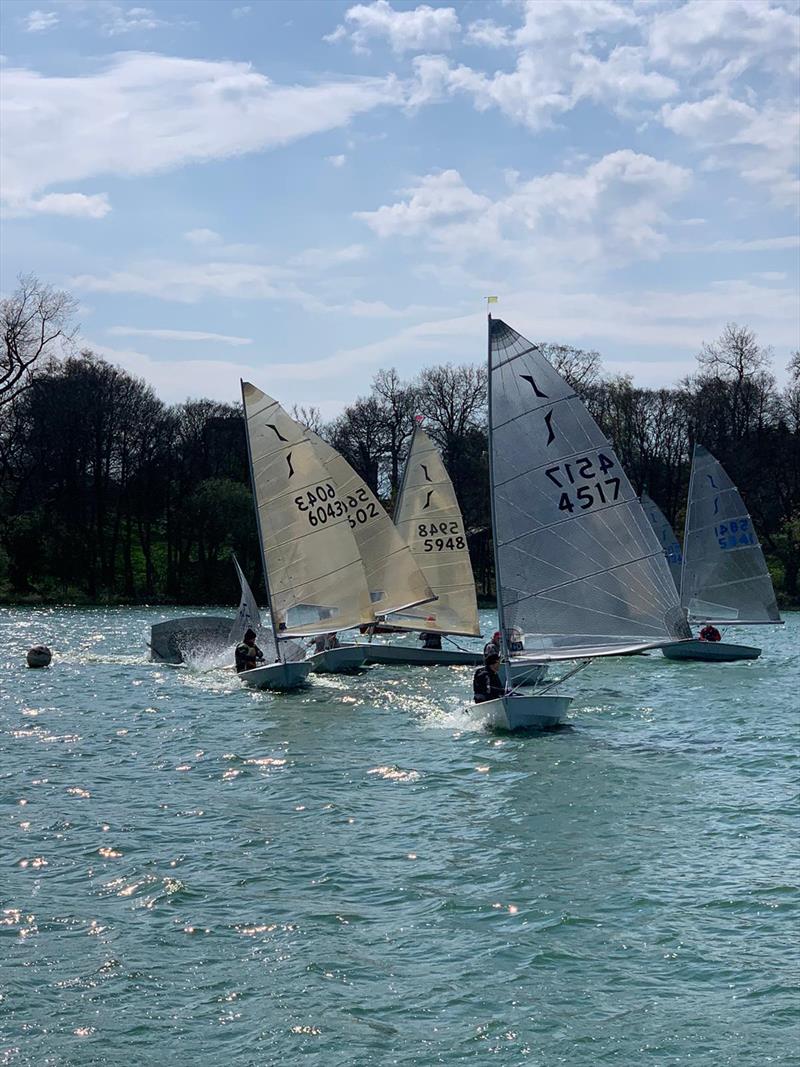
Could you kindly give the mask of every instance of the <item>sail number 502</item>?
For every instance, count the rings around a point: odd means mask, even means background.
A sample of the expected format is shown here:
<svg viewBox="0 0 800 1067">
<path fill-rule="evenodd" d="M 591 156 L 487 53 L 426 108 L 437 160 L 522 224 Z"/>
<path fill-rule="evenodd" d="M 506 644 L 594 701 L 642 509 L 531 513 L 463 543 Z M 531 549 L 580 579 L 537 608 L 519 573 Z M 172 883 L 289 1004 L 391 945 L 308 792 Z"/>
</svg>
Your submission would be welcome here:
<svg viewBox="0 0 800 1067">
<path fill-rule="evenodd" d="M 362 525 L 378 515 L 377 507 L 374 501 L 370 501 L 366 488 L 360 487 L 355 494 L 350 495 L 344 500 L 338 498 L 336 488 L 330 482 L 316 486 L 295 497 L 294 502 L 300 512 L 304 514 L 310 526 L 314 528 L 346 515 L 351 528 Z"/>
<path fill-rule="evenodd" d="M 613 476 L 604 477 L 615 467 L 614 461 L 602 453 L 598 453 L 596 461 L 587 456 L 579 457 L 574 460 L 553 466 L 545 470 L 546 477 L 558 488 L 562 490 L 558 506 L 559 510 L 572 513 L 577 506 L 579 510 L 587 510 L 599 504 L 612 503 L 619 498 L 621 481 L 619 477 Z"/>
</svg>

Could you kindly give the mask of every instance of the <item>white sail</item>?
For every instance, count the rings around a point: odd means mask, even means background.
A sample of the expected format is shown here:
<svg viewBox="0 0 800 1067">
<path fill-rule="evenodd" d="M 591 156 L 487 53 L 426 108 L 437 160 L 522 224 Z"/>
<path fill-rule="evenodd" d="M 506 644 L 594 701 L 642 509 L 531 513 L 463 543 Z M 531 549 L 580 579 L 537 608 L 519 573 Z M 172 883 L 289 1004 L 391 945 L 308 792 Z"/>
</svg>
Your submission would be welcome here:
<svg viewBox="0 0 800 1067">
<path fill-rule="evenodd" d="M 661 544 L 667 560 L 676 588 L 680 591 L 682 564 L 683 557 L 680 543 L 677 539 L 672 527 L 663 512 L 647 493 L 643 492 L 640 497 L 642 505 L 654 531 Z"/>
<path fill-rule="evenodd" d="M 475 586 L 463 520 L 452 484 L 436 447 L 419 425 L 413 436 L 395 512 L 395 523 L 437 598 L 433 603 L 403 612 L 392 620 L 395 625 L 445 634 L 476 636 L 480 634 Z"/>
<path fill-rule="evenodd" d="M 781 620 L 770 575 L 750 516 L 738 491 L 719 462 L 702 445 L 696 445 L 693 456 L 684 544 L 681 598 L 690 622 L 705 623 L 780 624 Z"/>
<path fill-rule="evenodd" d="M 388 514 L 364 481 L 346 460 L 324 440 L 309 429 L 307 434 L 318 456 L 329 472 L 337 486 L 340 499 L 346 507 L 348 520 L 360 552 L 375 616 L 381 616 L 433 600 L 434 595 L 410 551 Z"/>
<path fill-rule="evenodd" d="M 253 629 L 257 635 L 261 627 L 261 615 L 258 605 L 235 555 L 232 558 L 239 582 L 241 590 L 239 606 L 236 617 L 230 631 L 229 639 L 230 643 L 237 643 L 241 641 L 246 630 Z"/>
<path fill-rule="evenodd" d="M 490 320 L 490 464 L 499 613 L 505 644 L 514 630 L 522 632 L 526 654 L 535 660 L 562 659 L 618 654 L 667 644 L 691 637 L 663 551 L 614 451 L 577 395 L 532 344 L 500 320 Z"/>
<path fill-rule="evenodd" d="M 251 384 L 243 381 L 242 386 L 252 478 L 273 627 L 279 637 L 310 635 L 345 629 L 375 621 L 360 554 L 348 521 L 348 511 L 328 470 L 318 458 L 305 430 L 287 415 L 278 403 Z"/>
</svg>

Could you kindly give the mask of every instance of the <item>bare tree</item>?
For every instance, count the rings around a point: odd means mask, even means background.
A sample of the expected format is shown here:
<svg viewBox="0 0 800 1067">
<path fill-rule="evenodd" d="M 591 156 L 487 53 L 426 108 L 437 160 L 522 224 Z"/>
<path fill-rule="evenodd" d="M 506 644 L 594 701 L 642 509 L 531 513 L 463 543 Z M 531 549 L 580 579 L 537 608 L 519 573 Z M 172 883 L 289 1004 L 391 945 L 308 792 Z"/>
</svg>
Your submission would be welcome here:
<svg viewBox="0 0 800 1067">
<path fill-rule="evenodd" d="M 314 405 L 307 407 L 295 404 L 292 408 L 291 415 L 294 420 L 306 429 L 310 430 L 319 436 L 323 436 L 324 426 L 320 409 Z"/>
<path fill-rule="evenodd" d="M 574 390 L 580 392 L 597 387 L 600 383 L 602 371 L 602 358 L 596 350 L 584 350 L 567 345 L 545 342 L 540 342 L 537 347 L 541 353 L 555 368 Z"/>
<path fill-rule="evenodd" d="M 399 487 L 401 465 L 406 453 L 406 445 L 413 431 L 417 393 L 414 387 L 402 382 L 395 369 L 380 370 L 373 380 L 373 392 L 377 395 L 385 426 L 386 448 L 389 467 L 389 486 L 392 497 L 396 494 Z"/>
<path fill-rule="evenodd" d="M 33 274 L 19 276 L 17 289 L 10 297 L 0 301 L 0 323 L 3 331 L 4 345 L 0 367 L 0 405 L 7 403 L 31 384 L 37 362 L 42 362 L 62 348 L 71 351 L 78 327 L 71 323 L 77 309 L 77 303 L 69 294 L 44 284 Z"/>
</svg>

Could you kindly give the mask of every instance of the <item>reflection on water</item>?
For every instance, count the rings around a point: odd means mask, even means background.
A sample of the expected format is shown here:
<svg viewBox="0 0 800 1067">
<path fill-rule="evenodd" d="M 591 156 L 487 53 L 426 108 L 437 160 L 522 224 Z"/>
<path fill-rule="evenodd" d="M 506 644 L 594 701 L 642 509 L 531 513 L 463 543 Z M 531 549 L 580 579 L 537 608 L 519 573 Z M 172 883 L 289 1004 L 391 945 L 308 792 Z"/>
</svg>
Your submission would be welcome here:
<svg viewBox="0 0 800 1067">
<path fill-rule="evenodd" d="M 466 712 L 472 672 L 464 668 L 371 668 L 360 676 L 318 676 L 309 689 L 291 695 L 245 690 L 224 659 L 175 669 L 147 662 L 146 635 L 165 610 L 17 609 L 0 612 L 0 780 L 2 787 L 0 922 L 1 1063 L 87 1065 L 130 1062 L 184 1065 L 302 1063 L 341 1067 L 381 1064 L 640 1064 L 758 1065 L 790 1062 L 794 1051 L 793 934 L 798 914 L 793 843 L 796 824 L 796 718 L 798 618 L 763 636 L 762 660 L 728 665 L 670 663 L 658 655 L 600 662 L 567 685 L 575 695 L 568 728 L 530 736 L 492 734 Z M 23 665 L 26 648 L 42 640 L 55 650 L 52 669 L 32 672 Z"/>
</svg>

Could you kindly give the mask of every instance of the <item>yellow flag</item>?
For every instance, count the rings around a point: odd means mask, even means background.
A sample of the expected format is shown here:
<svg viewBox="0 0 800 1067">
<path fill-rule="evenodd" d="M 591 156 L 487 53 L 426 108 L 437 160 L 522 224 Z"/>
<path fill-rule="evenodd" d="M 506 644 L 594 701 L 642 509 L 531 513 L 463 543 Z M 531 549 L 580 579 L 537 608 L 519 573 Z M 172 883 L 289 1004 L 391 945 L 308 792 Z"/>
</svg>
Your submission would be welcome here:
<svg viewBox="0 0 800 1067">
<path fill-rule="evenodd" d="M 498 297 L 496 296 L 489 296 L 485 299 L 487 300 L 487 304 L 497 303 L 498 301 Z"/>
</svg>

